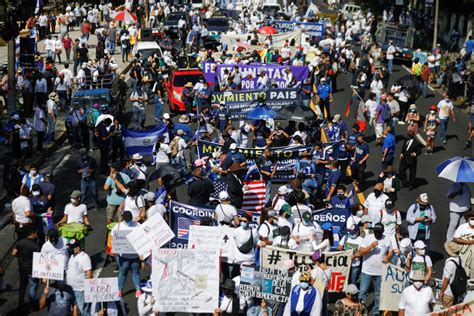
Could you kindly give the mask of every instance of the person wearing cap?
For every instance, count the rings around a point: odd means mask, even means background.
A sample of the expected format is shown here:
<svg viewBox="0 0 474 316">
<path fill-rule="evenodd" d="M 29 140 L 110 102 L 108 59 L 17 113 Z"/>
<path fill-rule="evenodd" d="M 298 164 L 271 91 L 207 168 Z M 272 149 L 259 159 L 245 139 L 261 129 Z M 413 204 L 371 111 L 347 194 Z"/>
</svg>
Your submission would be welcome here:
<svg viewBox="0 0 474 316">
<path fill-rule="evenodd" d="M 81 179 L 80 183 L 81 193 L 81 203 L 87 205 L 87 201 L 88 193 L 92 195 L 95 203 L 94 207 L 97 211 L 99 208 L 99 204 L 97 188 L 97 184 L 95 174 L 97 167 L 97 163 L 92 157 L 87 154 L 87 149 L 82 147 L 79 151 L 79 156 L 76 160 L 75 165 L 77 173 L 80 175 Z"/>
<path fill-rule="evenodd" d="M 434 222 L 436 222 L 437 217 L 435 211 L 434 206 L 429 203 L 428 193 L 421 193 L 418 197 L 415 203 L 410 206 L 407 211 L 406 220 L 408 224 L 408 230 L 409 236 L 413 243 L 418 240 L 422 241 L 426 244 L 428 249 L 430 248 L 430 241 L 432 226 Z"/>
<path fill-rule="evenodd" d="M 444 264 L 442 279 L 442 284 L 439 293 L 439 297 L 441 300 L 444 308 L 448 308 L 454 305 L 458 302 L 460 298 L 454 296 L 451 285 L 454 280 L 456 273 L 457 267 L 462 265 L 461 257 L 459 255 L 461 251 L 462 247 L 458 243 L 451 241 L 447 241 L 444 245 L 445 250 L 449 257 L 446 260 Z"/>
<path fill-rule="evenodd" d="M 290 232 L 291 233 L 293 229 L 294 223 L 292 207 L 288 204 L 283 204 L 279 212 L 278 223 L 277 222 L 278 227 L 283 227 L 285 226 L 289 228 Z"/>
<path fill-rule="evenodd" d="M 148 219 L 152 217 L 156 214 L 159 213 L 162 217 L 166 219 L 167 217 L 167 211 L 163 204 L 159 203 L 156 202 L 157 198 L 155 193 L 150 191 L 144 195 L 144 197 L 146 205 L 146 218 Z"/>
<path fill-rule="evenodd" d="M 119 207 L 125 199 L 127 192 L 126 186 L 131 180 L 129 176 L 121 172 L 121 163 L 115 162 L 110 165 L 110 172 L 104 184 L 103 188 L 107 195 L 106 201 L 107 201 L 106 213 L 107 219 L 107 224 L 118 221 L 118 213 Z"/>
<path fill-rule="evenodd" d="M 351 265 L 351 269 L 350 273 L 349 282 L 353 284 L 356 284 L 360 275 L 361 269 L 361 264 L 362 262 L 360 258 L 357 254 L 360 246 L 364 238 L 361 235 L 361 231 L 359 225 L 355 225 L 352 229 L 348 230 L 346 234 L 341 238 L 338 245 L 337 250 L 341 251 L 344 250 L 352 250 L 353 254 Z"/>
<path fill-rule="evenodd" d="M 400 297 L 398 315 L 401 316 L 412 316 L 425 315 L 432 312 L 435 301 L 435 297 L 432 288 L 427 285 L 426 286 L 424 281 L 426 277 L 422 271 L 418 270 L 414 274 L 410 276 L 410 279 L 412 284 L 404 289 Z"/>
<path fill-rule="evenodd" d="M 466 223 L 468 212 L 472 209 L 471 205 L 471 201 L 472 195 L 469 187 L 470 186 L 463 182 L 453 182 L 450 186 L 448 190 L 447 196 L 449 201 L 449 209 L 450 219 L 447 234 L 447 241 L 451 240 L 457 228 L 461 225 Z M 468 225 L 463 225 L 469 227 L 469 223 Z"/>
<path fill-rule="evenodd" d="M 365 303 L 367 298 L 369 288 L 371 283 L 373 283 L 375 295 L 373 310 L 373 315 L 379 315 L 379 309 L 380 293 L 382 269 L 382 264 L 388 262 L 393 254 L 391 247 L 390 239 L 384 235 L 384 227 L 382 223 L 375 223 L 373 227 L 373 234 L 369 234 L 365 236 L 359 248 L 357 255 L 363 259 L 361 275 L 359 299 Z"/>
<path fill-rule="evenodd" d="M 220 191 L 219 196 L 220 203 L 215 207 L 214 217 L 218 224 L 219 225 L 225 224 L 229 225 L 233 225 L 235 227 L 239 227 L 240 223 L 236 207 L 232 205 L 230 201 L 230 197 L 227 191 Z"/>
<path fill-rule="evenodd" d="M 413 248 L 415 251 L 408 254 L 406 260 L 405 265 L 405 269 L 409 274 L 410 278 L 418 271 L 422 271 L 425 276 L 424 283 L 427 284 L 432 275 L 432 270 L 433 264 L 431 259 L 429 255 L 426 255 L 426 246 L 424 242 L 419 240 L 414 243 Z"/>
<path fill-rule="evenodd" d="M 191 173 L 193 178 L 191 180 L 192 182 L 188 184 L 188 187 L 187 191 L 189 199 L 189 204 L 202 205 L 208 205 L 210 201 L 210 197 L 213 192 L 214 194 L 214 186 L 211 180 L 207 178 L 202 167 L 196 167 Z"/>
<path fill-rule="evenodd" d="M 132 180 L 146 180 L 146 175 L 147 167 L 143 162 L 143 157 L 140 153 L 136 153 L 132 155 L 131 160 L 132 158 L 132 163 L 129 169 L 133 172 L 134 176 L 133 178 L 132 176 Z"/>
<path fill-rule="evenodd" d="M 365 213 L 370 216 L 375 223 L 377 221 L 377 217 L 380 213 L 380 212 L 385 206 L 385 202 L 388 198 L 388 196 L 382 192 L 384 188 L 383 183 L 378 182 L 374 187 L 373 192 L 368 195 L 364 203 Z"/>
<path fill-rule="evenodd" d="M 235 281 L 230 279 L 226 279 L 220 286 L 220 288 L 223 294 L 222 300 L 219 306 L 215 309 L 213 314 L 214 316 L 223 315 L 223 316 L 238 315 L 240 307 L 239 297 L 235 291 L 236 287 Z"/>
<path fill-rule="evenodd" d="M 277 229 L 278 235 L 272 240 L 272 245 L 276 247 L 288 249 L 292 250 L 296 250 L 297 246 L 296 241 L 292 238 L 291 237 L 291 229 L 287 226 L 279 226 L 278 231 Z"/>
<path fill-rule="evenodd" d="M 312 79 L 308 78 L 304 80 L 303 84 L 300 89 L 299 96 L 300 94 L 301 101 L 305 109 L 309 109 L 310 107 L 311 98 L 312 92 L 311 80 Z"/>
<path fill-rule="evenodd" d="M 301 210 L 301 222 L 295 225 L 292 231 L 292 237 L 296 242 L 298 246 L 297 249 L 299 251 L 311 251 L 312 253 L 315 244 L 319 244 L 321 241 L 323 233 L 320 227 L 317 223 L 313 222 L 312 217 L 311 211 L 304 210 L 306 211 Z M 295 214 L 295 210 L 294 212 L 292 208 L 293 214 Z"/>
<path fill-rule="evenodd" d="M 467 213 L 464 216 L 466 223 L 459 225 L 455 231 L 452 240 L 458 244 L 463 245 L 470 245 L 474 244 L 474 239 L 473 241 L 472 236 L 474 236 L 474 210 L 472 210 Z"/>
<path fill-rule="evenodd" d="M 64 211 L 64 215 L 62 219 L 58 222 L 58 226 L 61 226 L 65 224 L 76 223 L 84 224 L 89 227 L 90 223 L 88 217 L 87 207 L 85 204 L 81 204 L 81 191 L 75 189 L 70 196 L 70 203 L 66 204 Z"/>
<path fill-rule="evenodd" d="M 366 308 L 364 304 L 359 301 L 358 296 L 359 290 L 355 284 L 355 282 L 351 282 L 351 284 L 346 285 L 343 290 L 345 297 L 340 299 L 336 301 L 335 305 L 335 309 L 333 315 L 335 316 L 358 315 L 367 315 L 368 313 Z"/>
<path fill-rule="evenodd" d="M 258 228 L 258 233 L 260 241 L 259 242 L 259 247 L 263 247 L 267 245 L 272 245 L 274 238 L 278 232 L 278 228 L 277 224 L 278 218 L 278 213 L 273 210 L 267 210 L 262 212 L 260 219 L 260 224 Z"/>
<path fill-rule="evenodd" d="M 384 224 L 384 234 L 389 237 L 394 236 L 399 229 L 402 223 L 402 219 L 400 211 L 396 208 L 394 201 L 389 198 L 385 202 L 385 207 L 380 210 L 378 214 L 375 214 L 374 222 L 378 222 Z"/>
<path fill-rule="evenodd" d="M 85 297 L 84 290 L 85 280 L 93 278 L 91 260 L 88 254 L 82 249 L 79 240 L 73 239 L 69 241 L 68 247 L 71 252 L 66 271 L 66 281 L 67 285 L 71 286 L 73 290 L 77 305 L 78 311 L 80 315 L 89 315 L 90 304 L 85 302 Z"/>
<path fill-rule="evenodd" d="M 454 106 L 449 94 L 445 93 L 443 99 L 438 102 L 437 107 L 439 111 L 438 116 L 438 118 L 440 122 L 440 129 L 441 133 L 440 134 L 443 144 L 447 144 L 447 141 L 446 134 L 450 117 L 451 116 L 454 123 L 456 122 L 456 118 L 454 112 Z"/>
<path fill-rule="evenodd" d="M 280 212 L 281 209 L 283 205 L 288 204 L 287 200 L 286 199 L 290 191 L 286 185 L 283 185 L 278 188 L 277 194 L 273 197 L 271 206 L 274 211 Z"/>
<path fill-rule="evenodd" d="M 370 156 L 370 150 L 365 140 L 365 135 L 361 134 L 357 136 L 357 144 L 355 145 L 353 158 L 351 162 L 352 177 L 353 181 L 357 181 L 357 188 L 361 193 L 365 188 L 365 170 L 367 165 L 367 161 Z"/>
<path fill-rule="evenodd" d="M 257 229 L 251 227 L 250 225 L 252 218 L 249 213 L 244 213 L 240 218 L 240 226 L 234 230 L 235 249 L 234 268 L 232 272 L 232 277 L 234 277 L 238 274 L 241 263 L 250 261 L 254 261 L 255 257 L 255 248 L 259 242 L 259 238 L 258 234 Z"/>
<path fill-rule="evenodd" d="M 150 316 L 155 315 L 153 309 L 156 301 L 153 295 L 153 290 L 152 283 L 151 279 L 140 284 L 141 286 L 142 295 L 138 298 L 137 303 L 138 316 Z"/>
<path fill-rule="evenodd" d="M 47 130 L 44 139 L 46 141 L 54 141 L 55 126 L 58 113 L 59 97 L 57 93 L 53 92 L 49 94 L 49 97 L 46 103 L 46 110 L 47 126 Z M 63 97 L 63 100 L 66 101 L 66 98 Z M 64 80 L 64 76 L 62 76 L 63 81 Z M 60 80 L 61 77 L 56 78 Z"/>
<path fill-rule="evenodd" d="M 330 104 L 333 102 L 333 92 L 330 84 L 328 84 L 326 79 L 324 76 L 320 81 L 319 85 L 317 87 L 316 92 L 317 90 L 316 99 L 321 113 L 327 121 L 331 118 Z"/>
<path fill-rule="evenodd" d="M 310 273 L 307 271 L 301 273 L 299 277 L 299 283 L 292 288 L 283 314 L 284 316 L 297 315 L 301 315 L 316 316 L 321 315 L 323 306 L 322 305 L 322 294 L 311 284 L 313 280 Z"/>
<path fill-rule="evenodd" d="M 112 245 L 112 255 L 118 255 L 118 264 L 120 271 L 118 276 L 119 296 L 122 296 L 122 292 L 124 288 L 129 270 L 131 271 L 133 282 L 136 290 L 135 295 L 136 298 L 140 297 L 141 293 L 140 280 L 140 266 L 141 262 L 138 254 L 129 252 L 125 253 L 121 253 L 115 250 L 114 244 L 116 239 L 123 238 L 123 233 L 118 233 L 125 231 L 131 232 L 138 228 L 140 224 L 134 220 L 132 212 L 128 210 L 125 210 L 122 215 L 122 221 L 113 227 L 110 234 Z"/>
<path fill-rule="evenodd" d="M 64 267 L 66 271 L 67 265 L 69 259 L 69 255 L 67 247 L 67 239 L 60 236 L 58 230 L 54 229 L 50 229 L 47 233 L 47 238 L 46 242 L 42 245 L 40 253 L 45 254 L 50 254 L 59 255 L 64 257 L 65 264 Z"/>
</svg>

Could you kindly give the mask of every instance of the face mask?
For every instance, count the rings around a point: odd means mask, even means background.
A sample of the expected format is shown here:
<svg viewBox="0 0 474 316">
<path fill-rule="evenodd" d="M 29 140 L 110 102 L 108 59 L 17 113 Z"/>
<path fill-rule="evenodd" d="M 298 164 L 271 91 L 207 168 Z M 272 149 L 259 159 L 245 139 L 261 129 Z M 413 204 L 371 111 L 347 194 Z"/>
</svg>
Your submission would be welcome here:
<svg viewBox="0 0 474 316">
<path fill-rule="evenodd" d="M 381 191 L 379 190 L 374 190 L 374 193 L 376 197 L 380 196 L 381 195 Z"/>
<path fill-rule="evenodd" d="M 309 283 L 307 282 L 300 282 L 300 287 L 304 290 L 305 290 L 309 287 Z"/>
<path fill-rule="evenodd" d="M 246 222 L 241 222 L 240 225 L 243 229 L 247 229 L 248 227 L 248 223 Z"/>
<path fill-rule="evenodd" d="M 345 198 L 345 195 L 342 193 L 338 193 L 337 195 L 340 200 L 341 198 L 341 200 Z"/>
<path fill-rule="evenodd" d="M 394 209 L 392 208 L 386 208 L 386 209 L 388 213 L 392 213 Z"/>
<path fill-rule="evenodd" d="M 424 250 L 426 249 L 420 249 L 419 248 L 418 253 L 420 256 L 424 256 L 426 251 Z"/>
<path fill-rule="evenodd" d="M 414 282 L 413 283 L 414 287 L 419 290 L 420 289 L 422 288 L 423 284 L 423 282 L 421 281 L 416 281 Z"/>
<path fill-rule="evenodd" d="M 311 225 L 312 221 L 311 223 L 311 220 L 304 220 L 304 225 L 308 226 Z"/>
<path fill-rule="evenodd" d="M 418 111 L 413 109 L 409 111 L 412 113 L 416 113 Z"/>
<path fill-rule="evenodd" d="M 79 204 L 79 200 L 77 200 L 72 198 L 70 199 L 71 203 L 77 205 L 75 204 Z"/>
<path fill-rule="evenodd" d="M 30 172 L 31 176 L 36 176 L 37 172 L 36 170 L 31 170 Z"/>
<path fill-rule="evenodd" d="M 234 154 L 238 151 L 235 150 L 231 150 L 230 152 Z"/>
<path fill-rule="evenodd" d="M 388 174 L 386 174 L 388 178 L 389 176 L 389 178 L 393 176 L 393 173 L 387 173 Z"/>
<path fill-rule="evenodd" d="M 87 155 L 81 155 L 81 159 L 84 160 L 88 159 L 87 158 Z"/>
<path fill-rule="evenodd" d="M 359 210 L 358 212 L 357 210 L 356 216 L 358 217 L 362 217 L 364 213 L 364 211 L 363 210 Z"/>
<path fill-rule="evenodd" d="M 436 113 L 435 111 L 430 111 L 430 115 L 431 113 L 432 115 Z"/>
<path fill-rule="evenodd" d="M 374 235 L 376 239 L 381 239 L 383 237 L 383 233 L 379 232 L 374 232 Z"/>
<path fill-rule="evenodd" d="M 39 196 L 40 195 L 40 191 L 32 191 L 33 196 Z"/>
<path fill-rule="evenodd" d="M 126 224 L 129 226 L 133 224 L 133 220 L 129 220 L 131 221 L 126 221 Z"/>
<path fill-rule="evenodd" d="M 474 219 L 469 219 L 469 225 L 473 227 L 474 227 Z"/>
</svg>

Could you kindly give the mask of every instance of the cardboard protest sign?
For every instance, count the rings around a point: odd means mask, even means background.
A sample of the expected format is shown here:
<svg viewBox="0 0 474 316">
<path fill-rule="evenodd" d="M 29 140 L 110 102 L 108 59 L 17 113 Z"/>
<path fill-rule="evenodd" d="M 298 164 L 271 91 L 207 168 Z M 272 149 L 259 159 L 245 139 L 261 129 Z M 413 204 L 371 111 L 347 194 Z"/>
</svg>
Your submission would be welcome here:
<svg viewBox="0 0 474 316">
<path fill-rule="evenodd" d="M 312 252 L 301 252 L 270 246 L 268 246 L 260 249 L 260 264 L 262 268 L 283 269 L 283 262 L 287 259 L 292 259 L 298 267 L 300 271 L 310 270 L 314 268 L 314 264 L 311 259 Z M 341 292 L 343 288 L 346 284 L 349 276 L 352 258 L 352 250 L 346 251 L 326 252 L 326 265 L 332 268 L 332 274 L 328 286 L 329 292 Z"/>
<path fill-rule="evenodd" d="M 410 285 L 409 277 L 409 273 L 403 269 L 392 264 L 388 263 L 383 265 L 382 270 L 382 274 L 380 296 L 380 302 L 379 309 L 386 311 L 398 311 L 398 306 L 400 299 L 402 293 L 405 288 Z"/>
<path fill-rule="evenodd" d="M 474 315 L 474 300 L 468 302 L 455 305 L 445 309 L 427 314 L 430 316 L 463 316 Z"/>
<path fill-rule="evenodd" d="M 253 266 L 243 266 L 242 269 L 241 280 L 239 288 L 240 294 L 246 297 L 256 297 L 283 303 L 287 302 L 291 291 L 292 273 L 289 274 L 287 271 L 268 268 L 262 268 L 258 270 Z"/>
<path fill-rule="evenodd" d="M 118 277 L 112 277 L 110 278 L 98 278 L 86 279 L 84 285 L 84 297 L 86 303 L 99 302 L 111 302 L 120 300 L 118 284 Z"/>
<path fill-rule="evenodd" d="M 127 235 L 127 239 L 134 248 L 136 252 L 140 256 L 144 257 L 148 257 L 153 246 L 159 248 L 165 244 L 172 239 L 175 235 L 171 229 L 160 214 L 157 213 L 154 215 L 137 228 L 131 233 Z"/>
<path fill-rule="evenodd" d="M 33 252 L 33 257 L 32 278 L 40 278 L 58 280 L 64 280 L 64 264 L 65 262 L 64 255 L 60 254 L 56 254 L 50 253 L 47 254 L 38 252 Z"/>
<path fill-rule="evenodd" d="M 459 255 L 461 258 L 462 265 L 467 273 L 467 277 L 470 279 L 474 279 L 474 245 L 462 245 L 461 250 Z M 470 240 L 474 238 L 474 236 L 468 236 L 470 237 L 463 236 L 463 238 L 468 239 Z"/>
<path fill-rule="evenodd" d="M 164 249 L 160 248 L 152 251 L 152 266 L 153 268 L 151 277 L 153 285 L 153 294 L 156 300 L 159 312 L 207 313 L 212 313 L 218 304 L 219 290 L 219 259 L 217 250 L 191 249 Z"/>
<path fill-rule="evenodd" d="M 234 258 L 235 241 L 233 237 L 234 232 L 234 228 L 227 226 L 198 226 L 194 225 L 190 227 L 189 233 L 188 248 L 193 249 L 215 249 L 219 250 L 219 255 L 225 262 L 232 263 Z"/>
<path fill-rule="evenodd" d="M 131 233 L 134 230 L 120 230 L 116 229 L 118 230 L 114 230 L 111 232 L 112 240 L 112 252 L 118 254 L 122 255 L 123 254 L 135 254 L 137 253 L 135 249 L 128 239 L 127 240 L 127 235 Z"/>
</svg>

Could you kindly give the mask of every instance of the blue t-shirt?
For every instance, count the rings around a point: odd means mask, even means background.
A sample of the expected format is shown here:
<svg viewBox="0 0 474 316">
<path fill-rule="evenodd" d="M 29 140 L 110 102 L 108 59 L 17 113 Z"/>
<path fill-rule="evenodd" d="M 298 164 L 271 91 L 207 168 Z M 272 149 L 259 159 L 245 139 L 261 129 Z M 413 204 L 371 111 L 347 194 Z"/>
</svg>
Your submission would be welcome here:
<svg viewBox="0 0 474 316">
<path fill-rule="evenodd" d="M 295 169 L 298 173 L 302 173 L 306 175 L 307 176 L 311 176 L 309 175 L 315 174 L 315 167 L 314 163 L 310 160 L 306 160 L 302 159 L 300 160 L 298 160 L 295 165 Z"/>
<path fill-rule="evenodd" d="M 109 189 L 107 193 L 107 197 L 106 199 L 108 204 L 116 206 L 116 205 L 120 205 L 125 198 L 126 196 L 116 185 L 114 180 L 109 176 L 106 180 L 105 184 L 109 186 Z M 119 174 L 122 179 L 121 184 L 125 185 L 131 181 L 130 177 L 124 173 L 120 172 Z"/>
<path fill-rule="evenodd" d="M 193 136 L 194 135 L 191 128 L 188 124 L 179 123 L 175 123 L 173 131 L 174 131 L 174 134 L 176 134 L 178 130 L 183 130 L 185 133 L 182 137 L 186 142 L 190 140 Z"/>
<path fill-rule="evenodd" d="M 465 42 L 466 48 L 466 52 L 468 53 L 472 53 L 474 50 L 474 40 L 468 40 Z"/>
<path fill-rule="evenodd" d="M 326 165 L 324 164 L 317 164 L 316 162 L 317 160 L 321 160 L 325 161 L 329 160 L 329 157 L 326 151 L 322 150 L 319 150 L 314 152 L 312 160 L 316 165 L 316 173 L 324 173 L 324 172 L 326 169 Z"/>
<path fill-rule="evenodd" d="M 328 99 L 330 94 L 332 93 L 332 89 L 330 85 L 328 84 L 320 84 L 317 89 L 318 94 L 321 100 L 322 99 Z"/>
<path fill-rule="evenodd" d="M 369 153 L 370 153 L 369 146 L 365 143 L 358 145 L 355 149 L 355 161 L 359 162 L 360 161 Z"/>
<path fill-rule="evenodd" d="M 233 154 L 230 150 L 227 155 L 227 157 L 229 157 L 234 162 L 242 163 L 246 161 L 246 159 L 244 155 L 238 151 L 234 153 Z"/>
<path fill-rule="evenodd" d="M 349 204 L 348 197 L 343 198 L 342 201 L 336 194 L 332 196 L 329 202 L 333 208 L 343 209 L 347 208 Z"/>
<path fill-rule="evenodd" d="M 336 156 L 338 160 L 345 160 L 348 158 L 348 154 L 345 141 L 340 140 L 336 146 Z"/>
<path fill-rule="evenodd" d="M 341 174 L 339 170 L 340 169 L 335 169 L 331 171 L 327 180 L 326 191 L 326 196 L 329 192 L 331 187 L 334 186 L 334 187 L 338 185 L 341 179 Z"/>
<path fill-rule="evenodd" d="M 354 133 L 350 135 L 349 134 L 348 140 L 348 144 L 352 146 L 358 145 L 357 144 L 357 138 L 362 134 L 358 132 L 356 132 Z"/>
<path fill-rule="evenodd" d="M 384 140 L 382 146 L 382 150 L 384 151 L 387 147 L 388 149 L 387 155 L 393 157 L 395 152 L 396 139 L 394 135 L 392 133 L 388 133 Z"/>
</svg>

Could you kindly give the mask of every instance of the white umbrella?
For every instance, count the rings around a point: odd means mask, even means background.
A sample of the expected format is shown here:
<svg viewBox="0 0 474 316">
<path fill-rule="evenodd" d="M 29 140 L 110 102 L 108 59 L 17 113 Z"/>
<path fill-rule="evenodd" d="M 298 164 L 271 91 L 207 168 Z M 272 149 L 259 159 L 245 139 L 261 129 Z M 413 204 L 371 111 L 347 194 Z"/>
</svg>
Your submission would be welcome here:
<svg viewBox="0 0 474 316">
<path fill-rule="evenodd" d="M 96 127 L 104 120 L 108 118 L 110 118 L 112 120 L 112 124 L 114 120 L 114 116 L 110 114 L 101 114 L 97 119 L 95 126 Z"/>
</svg>

